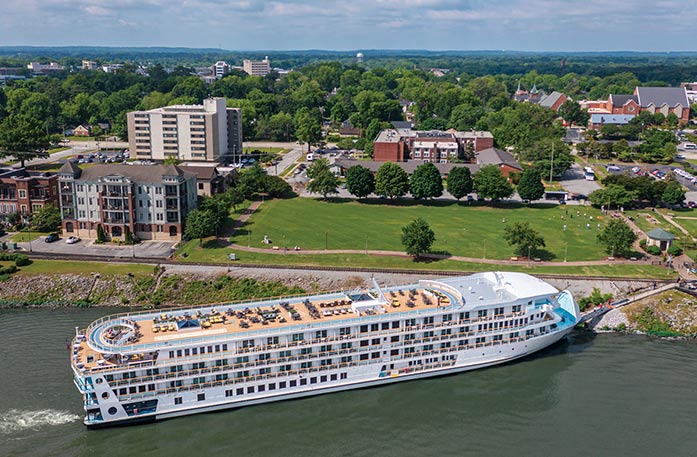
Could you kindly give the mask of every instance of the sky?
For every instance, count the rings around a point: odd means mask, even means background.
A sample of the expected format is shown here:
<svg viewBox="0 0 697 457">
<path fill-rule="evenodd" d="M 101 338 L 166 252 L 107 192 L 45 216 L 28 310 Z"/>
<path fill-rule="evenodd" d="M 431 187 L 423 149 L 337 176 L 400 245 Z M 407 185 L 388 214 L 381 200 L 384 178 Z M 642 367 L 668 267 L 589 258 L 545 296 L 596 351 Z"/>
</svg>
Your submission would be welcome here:
<svg viewBox="0 0 697 457">
<path fill-rule="evenodd" d="M 169 46 L 221 48 L 231 50 L 285 50 L 308 49 L 344 50 L 389 49 L 558 51 L 688 51 L 697 49 L 694 38 L 697 24 L 697 0 L 303 0 L 0 0 L 0 45 L 24 45 Z"/>
</svg>

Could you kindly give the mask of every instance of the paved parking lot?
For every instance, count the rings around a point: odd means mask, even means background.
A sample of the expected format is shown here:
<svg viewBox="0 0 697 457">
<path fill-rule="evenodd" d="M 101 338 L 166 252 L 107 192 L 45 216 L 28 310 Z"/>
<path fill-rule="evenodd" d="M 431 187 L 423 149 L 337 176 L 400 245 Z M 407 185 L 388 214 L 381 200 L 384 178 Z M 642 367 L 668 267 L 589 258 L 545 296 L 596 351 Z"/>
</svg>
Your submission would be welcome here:
<svg viewBox="0 0 697 457">
<path fill-rule="evenodd" d="M 609 169 L 608 172 L 615 175 L 627 173 L 631 176 L 635 177 L 641 174 L 649 174 L 655 170 L 659 170 L 666 174 L 672 173 L 676 180 L 684 186 L 691 192 L 697 192 L 697 184 L 692 182 L 689 176 L 683 176 L 673 172 L 676 169 L 680 169 L 680 167 L 673 165 L 649 164 L 638 165 L 630 164 L 614 164 L 613 169 Z M 697 178 L 697 172 L 691 175 Z"/>
<path fill-rule="evenodd" d="M 139 244 L 131 246 L 121 246 L 109 244 L 98 245 L 94 243 L 94 240 L 82 240 L 72 245 L 65 243 L 65 237 L 49 244 L 44 241 L 45 237 L 42 237 L 30 243 L 26 242 L 18 243 L 19 247 L 29 251 L 40 253 L 61 254 L 73 254 L 88 255 L 98 257 L 108 257 L 117 258 L 134 257 L 167 258 L 172 254 L 174 243 L 163 241 L 144 241 Z"/>
<path fill-rule="evenodd" d="M 600 184 L 596 181 L 589 181 L 585 179 L 583 170 L 579 164 L 573 163 L 570 169 L 565 172 L 562 178 L 559 182 L 566 191 L 576 194 L 588 195 L 594 191 L 601 188 Z"/>
</svg>

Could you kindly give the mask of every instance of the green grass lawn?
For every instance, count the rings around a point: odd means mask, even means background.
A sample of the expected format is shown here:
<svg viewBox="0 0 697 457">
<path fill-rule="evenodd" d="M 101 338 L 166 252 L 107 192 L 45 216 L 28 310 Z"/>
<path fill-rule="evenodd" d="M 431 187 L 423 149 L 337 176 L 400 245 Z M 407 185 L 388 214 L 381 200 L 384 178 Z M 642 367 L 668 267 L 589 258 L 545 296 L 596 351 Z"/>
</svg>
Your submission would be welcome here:
<svg viewBox="0 0 697 457">
<path fill-rule="evenodd" d="M 57 148 L 53 148 L 46 151 L 49 154 L 51 154 L 64 151 L 69 149 L 71 148 L 65 147 L 55 147 Z"/>
<path fill-rule="evenodd" d="M 386 204 L 375 201 L 365 203 L 335 200 L 329 202 L 304 198 L 266 201 L 233 239 L 235 243 L 257 247 L 270 247 L 260 243 L 265 234 L 278 246 L 298 246 L 302 249 L 325 249 L 325 241 L 327 249 L 359 249 L 380 250 L 403 251 L 401 240 L 401 228 L 419 216 L 424 218 L 435 232 L 436 240 L 431 251 L 476 258 L 503 259 L 514 256 L 514 251 L 503 239 L 504 226 L 513 222 L 527 221 L 543 236 L 547 244 L 548 259 L 563 260 L 567 244 L 567 260 L 597 260 L 605 255 L 596 238 L 599 210 L 589 207 L 581 207 L 546 205 L 504 207 L 474 206 L 452 202 L 432 202 L 428 204 L 418 204 L 408 201 Z M 568 230 L 562 230 L 565 223 Z"/>
<path fill-rule="evenodd" d="M 34 241 L 41 237 L 47 235 L 52 232 L 25 231 L 21 231 L 13 235 L 9 238 L 9 241 L 16 242 L 25 242 Z"/>
<path fill-rule="evenodd" d="M 697 237 L 697 216 L 693 219 L 684 218 L 677 215 L 673 220 L 689 232 L 693 237 Z"/>
<path fill-rule="evenodd" d="M 355 254 L 351 255 L 334 254 L 298 255 L 285 255 L 254 253 L 219 247 L 200 247 L 198 241 L 194 240 L 185 245 L 182 251 L 187 253 L 186 261 L 197 262 L 227 262 L 229 254 L 234 252 L 238 259 L 229 263 L 233 265 L 237 262 L 248 264 L 292 265 L 331 267 L 337 265 L 343 266 L 382 269 L 392 269 L 475 272 L 495 269 L 524 272 L 531 274 L 548 274 L 602 277 L 622 277 L 671 279 L 675 276 L 670 270 L 640 263 L 632 264 L 614 264 L 587 266 L 547 266 L 543 264 L 529 264 L 523 261 L 518 265 L 499 266 L 491 264 L 447 260 L 427 261 L 417 261 L 404 257 L 380 256 Z"/>
<path fill-rule="evenodd" d="M 105 262 L 67 261 L 61 260 L 33 260 L 31 264 L 20 268 L 20 271 L 16 274 L 27 275 L 75 274 L 89 274 L 96 272 L 105 275 L 125 275 L 129 273 L 138 276 L 148 275 L 153 273 L 154 269 L 152 265 Z"/>
</svg>

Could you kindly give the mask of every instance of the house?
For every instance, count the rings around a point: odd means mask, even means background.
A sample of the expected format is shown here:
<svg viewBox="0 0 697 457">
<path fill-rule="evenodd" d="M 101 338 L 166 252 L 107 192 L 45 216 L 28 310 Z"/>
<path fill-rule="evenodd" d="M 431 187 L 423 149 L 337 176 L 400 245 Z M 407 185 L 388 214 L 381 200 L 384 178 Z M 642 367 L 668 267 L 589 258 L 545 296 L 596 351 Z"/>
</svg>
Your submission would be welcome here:
<svg viewBox="0 0 697 457">
<path fill-rule="evenodd" d="M 557 112 L 561 106 L 564 102 L 568 100 L 565 94 L 555 91 L 551 92 L 553 93 L 547 95 L 543 95 L 540 99 L 538 104 L 544 107 L 549 108 Z"/>
<path fill-rule="evenodd" d="M 177 241 L 181 240 L 186 217 L 197 205 L 196 176 L 173 165 L 146 165 L 98 164 L 84 170 L 69 160 L 57 171 L 63 234 L 67 236 L 75 235 L 82 238 L 95 239 L 100 226 L 108 238 L 124 240 L 129 232 L 140 239 Z"/>
<path fill-rule="evenodd" d="M 496 148 L 492 147 L 480 151 L 476 153 L 476 162 L 480 167 L 486 165 L 494 165 L 498 166 L 504 176 L 508 176 L 512 172 L 522 172 L 522 167 L 509 152 Z"/>
<path fill-rule="evenodd" d="M 23 224 L 28 224 L 33 213 L 47 205 L 59 206 L 59 198 L 57 176 L 50 173 L 27 170 L 23 169 L 0 169 L 0 219 L 7 221 L 8 216 L 13 213 L 18 213 Z"/>
<path fill-rule="evenodd" d="M 73 129 L 73 134 L 74 136 L 85 137 L 89 137 L 91 132 L 90 126 L 86 126 L 80 125 Z"/>
<path fill-rule="evenodd" d="M 193 174 L 196 178 L 196 190 L 199 197 L 215 195 L 226 191 L 231 179 L 231 175 L 223 176 L 219 171 L 215 164 L 192 163 L 179 164 L 178 168 L 187 173 Z"/>
<path fill-rule="evenodd" d="M 532 89 L 528 92 L 529 91 L 523 89 L 519 80 L 518 84 L 517 89 L 514 94 L 513 98 L 515 101 L 522 102 L 539 103 L 540 99 L 545 95 L 544 91 L 541 91 L 536 88 L 536 85 L 533 85 Z"/>
<path fill-rule="evenodd" d="M 340 135 L 345 136 L 360 136 L 360 128 L 354 126 L 349 119 L 342 121 L 339 131 Z"/>
</svg>

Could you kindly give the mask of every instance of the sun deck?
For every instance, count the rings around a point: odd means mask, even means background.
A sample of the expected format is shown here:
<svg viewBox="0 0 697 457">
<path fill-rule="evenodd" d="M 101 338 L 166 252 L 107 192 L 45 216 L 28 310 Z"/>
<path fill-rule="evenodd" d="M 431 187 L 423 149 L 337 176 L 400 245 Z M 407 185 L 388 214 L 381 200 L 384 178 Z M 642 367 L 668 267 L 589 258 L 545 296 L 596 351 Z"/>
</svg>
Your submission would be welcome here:
<svg viewBox="0 0 697 457">
<path fill-rule="evenodd" d="M 273 335 L 280 331 L 316 329 L 333 322 L 344 322 L 348 325 L 365 320 L 375 320 L 376 316 L 418 314 L 459 304 L 457 297 L 447 291 L 421 285 L 412 285 L 385 289 L 382 295 L 378 292 L 340 293 L 270 300 L 246 304 L 230 305 L 222 304 L 210 306 L 126 315 L 108 316 L 91 324 L 81 341 L 75 341 L 73 347 L 73 360 L 78 369 L 107 368 L 114 365 L 108 355 L 130 353 L 131 361 L 145 361 L 137 354 L 166 347 L 197 342 L 211 342 L 228 339 L 233 335 L 237 336 L 266 334 Z"/>
</svg>

